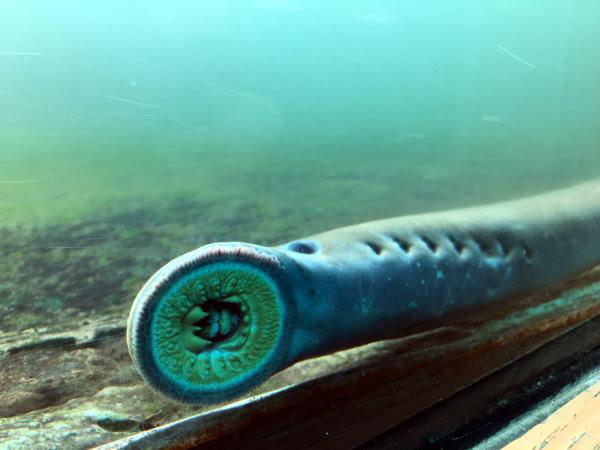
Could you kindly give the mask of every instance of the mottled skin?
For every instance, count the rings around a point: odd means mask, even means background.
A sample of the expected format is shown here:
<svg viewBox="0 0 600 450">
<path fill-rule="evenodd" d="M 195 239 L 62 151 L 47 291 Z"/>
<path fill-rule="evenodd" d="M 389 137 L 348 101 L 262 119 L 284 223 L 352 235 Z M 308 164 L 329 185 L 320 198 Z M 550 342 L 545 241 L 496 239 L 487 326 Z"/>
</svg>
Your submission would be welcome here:
<svg viewBox="0 0 600 450">
<path fill-rule="evenodd" d="M 131 353 L 143 376 L 155 387 L 174 398 L 194 403 L 204 403 L 230 399 L 261 382 L 273 373 L 303 359 L 383 338 L 403 326 L 447 313 L 536 288 L 582 271 L 600 262 L 600 180 L 544 195 L 487 206 L 382 220 L 334 230 L 272 248 L 240 243 L 211 244 L 174 260 L 158 272 L 138 295 L 130 316 L 129 341 Z M 205 375 L 210 353 L 201 351 L 198 356 L 185 347 L 186 333 L 179 331 L 190 305 L 188 300 L 170 319 L 173 323 L 163 327 L 171 342 L 178 342 L 178 352 L 156 351 L 156 342 L 149 331 L 156 314 L 161 315 L 160 300 L 180 279 L 200 268 L 231 261 L 242 263 L 257 270 L 249 274 L 271 288 L 254 296 L 256 306 L 267 297 L 274 309 L 269 309 L 271 338 L 262 343 L 259 350 L 240 346 L 228 356 L 243 361 L 246 355 L 263 355 L 251 364 L 243 363 L 243 370 L 219 378 L 219 366 L 227 367 L 227 362 L 212 362 L 212 376 Z M 192 374 L 179 379 L 163 369 L 180 363 L 169 362 L 173 353 L 173 361 L 196 361 L 194 366 L 177 372 Z M 223 268 L 220 276 L 222 285 L 229 276 Z M 239 342 L 239 336 L 232 336 L 232 342 Z"/>
</svg>

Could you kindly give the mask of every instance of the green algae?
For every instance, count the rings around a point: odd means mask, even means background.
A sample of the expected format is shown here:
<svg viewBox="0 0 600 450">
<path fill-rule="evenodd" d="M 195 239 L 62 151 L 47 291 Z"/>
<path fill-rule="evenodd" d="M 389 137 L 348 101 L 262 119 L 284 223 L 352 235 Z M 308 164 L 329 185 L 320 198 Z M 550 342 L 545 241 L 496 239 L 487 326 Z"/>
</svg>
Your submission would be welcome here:
<svg viewBox="0 0 600 450">
<path fill-rule="evenodd" d="M 600 283 L 591 283 L 591 284 L 564 292 L 559 296 L 534 306 L 513 313 L 504 319 L 502 326 L 509 324 L 513 326 L 523 323 L 529 320 L 533 317 L 548 317 L 559 311 L 566 311 L 578 309 L 583 309 L 586 304 L 592 305 L 597 303 L 597 298 L 600 291 Z"/>
</svg>

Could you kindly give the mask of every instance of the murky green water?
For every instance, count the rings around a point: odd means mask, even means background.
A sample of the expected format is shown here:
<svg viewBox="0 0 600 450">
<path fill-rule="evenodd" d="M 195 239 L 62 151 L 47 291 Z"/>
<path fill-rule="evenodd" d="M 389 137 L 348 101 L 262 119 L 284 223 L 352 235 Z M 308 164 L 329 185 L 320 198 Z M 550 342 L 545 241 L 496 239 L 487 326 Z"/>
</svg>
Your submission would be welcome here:
<svg viewBox="0 0 600 450">
<path fill-rule="evenodd" d="M 235 1 L 130 2 L 26 1 L 0 3 L 0 328 L 4 333 L 54 325 L 104 313 L 126 314 L 133 296 L 148 275 L 170 258 L 211 241 L 236 240 L 272 244 L 337 226 L 408 213 L 447 208 L 527 195 L 600 175 L 600 60 L 596 46 L 600 28 L 600 7 L 593 1 L 473 2 L 394 2 L 259 0 L 253 2 Z"/>
<path fill-rule="evenodd" d="M 225 213 L 229 204 L 245 197 L 267 211 L 287 206 L 320 215 L 323 209 L 352 210 L 344 219 L 364 219 L 447 206 L 444 190 L 454 185 L 453 204 L 473 202 L 476 191 L 486 198 L 507 196 L 597 174 L 600 158 L 598 143 L 599 61 L 592 42 L 597 33 L 597 7 L 591 2 L 529 2 L 526 6 L 457 2 L 421 5 L 416 2 L 360 2 L 266 2 L 182 2 L 176 7 L 165 2 L 101 3 L 83 6 L 76 2 L 16 2 L 4 6 L 0 55 L 1 222 L 6 226 L 70 223 L 138 205 L 151 207 L 180 198 L 221 202 Z M 425 190 L 431 198 L 408 199 Z M 281 220 L 274 212 L 268 221 Z"/>
</svg>

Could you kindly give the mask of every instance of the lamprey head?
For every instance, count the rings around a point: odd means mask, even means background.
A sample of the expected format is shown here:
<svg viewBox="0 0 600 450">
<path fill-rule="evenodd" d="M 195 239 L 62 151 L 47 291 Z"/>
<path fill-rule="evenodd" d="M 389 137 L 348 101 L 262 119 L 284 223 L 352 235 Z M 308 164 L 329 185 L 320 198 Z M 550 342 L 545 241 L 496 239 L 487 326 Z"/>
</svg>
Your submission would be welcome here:
<svg viewBox="0 0 600 450">
<path fill-rule="evenodd" d="M 213 244 L 175 259 L 157 272 L 142 289 L 134 302 L 129 319 L 127 341 L 132 358 L 144 379 L 157 390 L 177 400 L 198 404 L 219 402 L 233 398 L 263 381 L 281 368 L 289 342 L 289 324 L 293 314 L 293 298 L 287 283 L 285 272 L 276 257 L 259 247 L 240 244 Z"/>
</svg>

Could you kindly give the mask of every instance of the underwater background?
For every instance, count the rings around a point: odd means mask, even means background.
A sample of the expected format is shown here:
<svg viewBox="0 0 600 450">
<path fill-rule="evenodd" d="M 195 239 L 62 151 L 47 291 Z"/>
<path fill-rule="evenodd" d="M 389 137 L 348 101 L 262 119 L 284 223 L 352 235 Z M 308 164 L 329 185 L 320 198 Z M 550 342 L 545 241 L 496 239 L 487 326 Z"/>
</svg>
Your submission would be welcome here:
<svg viewBox="0 0 600 450">
<path fill-rule="evenodd" d="M 41 410 L 49 422 L 74 424 L 99 424 L 98 433 L 73 441 L 74 448 L 143 428 L 96 406 L 120 394 L 105 389 L 138 383 L 125 350 L 121 332 L 133 297 L 146 278 L 169 259 L 209 242 L 233 240 L 271 245 L 335 227 L 392 216 L 478 204 L 532 194 L 596 177 L 600 174 L 600 48 L 600 5 L 593 1 L 307 1 L 102 1 L 0 1 L 0 355 L 0 444 L 28 420 L 35 423 Z M 187 410 L 152 402 L 163 418 L 182 416 Z M 24 425 L 21 444 L 34 442 L 35 429 Z M 80 422 L 63 415 L 80 407 Z M 34 360 L 26 349 L 45 348 Z"/>
</svg>

